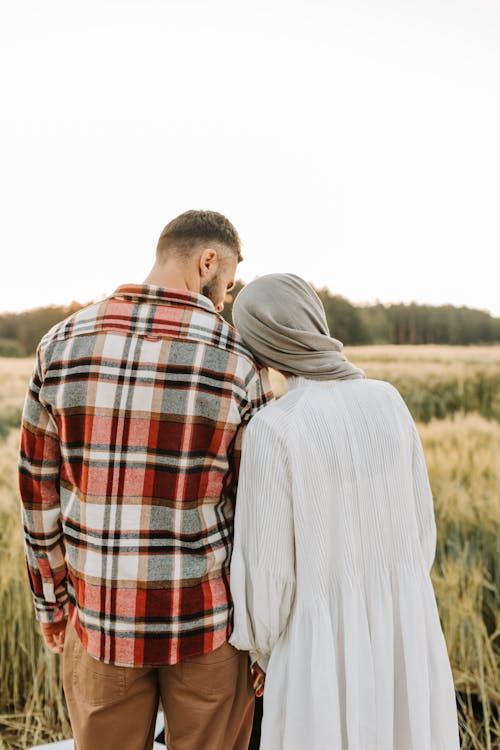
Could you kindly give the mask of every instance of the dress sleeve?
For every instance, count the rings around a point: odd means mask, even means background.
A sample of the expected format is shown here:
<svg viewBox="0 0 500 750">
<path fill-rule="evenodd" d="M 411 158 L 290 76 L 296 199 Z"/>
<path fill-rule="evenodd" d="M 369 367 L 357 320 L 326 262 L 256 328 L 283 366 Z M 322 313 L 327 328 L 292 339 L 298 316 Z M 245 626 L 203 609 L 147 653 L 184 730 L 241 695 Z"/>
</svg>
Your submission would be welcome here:
<svg viewBox="0 0 500 750">
<path fill-rule="evenodd" d="M 406 435 L 410 434 L 411 465 L 413 493 L 420 545 L 425 563 L 429 572 L 434 562 L 436 547 L 436 528 L 433 498 L 428 475 L 422 443 L 414 420 L 405 402 L 397 390 L 390 386 L 399 413 L 403 430 Z"/>
<path fill-rule="evenodd" d="M 234 547 L 231 565 L 231 589 L 234 605 L 234 629 L 230 641 L 236 648 L 251 652 L 251 662 L 257 661 L 265 669 L 274 646 L 287 625 L 295 590 L 295 552 L 290 469 L 282 430 L 269 424 L 269 420 L 256 417 L 247 427 L 243 440 L 241 468 L 236 502 Z"/>
<path fill-rule="evenodd" d="M 432 567 L 436 549 L 436 527 L 433 500 L 422 444 L 415 424 L 412 419 L 412 462 L 414 495 L 419 535 L 425 562 L 429 571 Z"/>
</svg>

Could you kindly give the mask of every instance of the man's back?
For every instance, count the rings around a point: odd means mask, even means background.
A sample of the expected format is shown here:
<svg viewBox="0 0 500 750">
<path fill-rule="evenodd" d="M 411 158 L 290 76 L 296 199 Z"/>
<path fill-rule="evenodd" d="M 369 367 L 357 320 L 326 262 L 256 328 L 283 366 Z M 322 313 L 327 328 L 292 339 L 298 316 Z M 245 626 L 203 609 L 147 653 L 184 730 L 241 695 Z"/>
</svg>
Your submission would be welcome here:
<svg viewBox="0 0 500 750">
<path fill-rule="evenodd" d="M 171 664 L 209 652 L 228 640 L 230 606 L 228 568 L 230 556 L 239 427 L 269 399 L 251 357 L 205 296 L 184 291 L 132 285 L 120 287 L 110 298 L 83 310 L 50 331 L 42 340 L 25 408 L 21 460 L 21 491 L 28 520 L 28 563 L 39 616 L 56 619 L 67 604 L 79 612 L 72 620 L 87 651 L 102 661 L 133 666 Z"/>
</svg>

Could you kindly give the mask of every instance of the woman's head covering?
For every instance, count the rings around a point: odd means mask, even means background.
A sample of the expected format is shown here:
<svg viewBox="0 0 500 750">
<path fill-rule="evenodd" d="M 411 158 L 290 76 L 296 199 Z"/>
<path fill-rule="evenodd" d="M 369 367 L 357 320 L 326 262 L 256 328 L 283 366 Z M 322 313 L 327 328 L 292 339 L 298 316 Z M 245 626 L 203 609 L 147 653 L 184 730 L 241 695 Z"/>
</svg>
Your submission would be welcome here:
<svg viewBox="0 0 500 750">
<path fill-rule="evenodd" d="M 233 321 L 247 347 L 261 364 L 302 377 L 318 380 L 364 378 L 363 371 L 353 366 L 342 353 L 343 343 L 331 337 L 323 306 L 318 296 L 309 284 L 299 277 L 291 274 L 270 274 L 257 279 L 244 287 L 235 300 L 233 307 Z"/>
</svg>

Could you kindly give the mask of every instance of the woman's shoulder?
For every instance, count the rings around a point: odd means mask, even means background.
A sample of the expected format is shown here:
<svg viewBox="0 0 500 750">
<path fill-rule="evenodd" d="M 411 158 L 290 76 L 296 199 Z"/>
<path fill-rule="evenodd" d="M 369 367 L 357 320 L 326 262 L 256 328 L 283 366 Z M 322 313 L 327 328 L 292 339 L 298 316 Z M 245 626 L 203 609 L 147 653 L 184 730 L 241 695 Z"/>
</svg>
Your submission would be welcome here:
<svg viewBox="0 0 500 750">
<path fill-rule="evenodd" d="M 368 408 L 369 403 L 383 405 L 407 412 L 406 404 L 396 387 L 387 381 L 365 378 L 346 381 L 338 381 L 328 388 L 328 384 L 324 381 L 316 388 L 307 387 L 290 390 L 278 399 L 262 408 L 250 421 L 253 430 L 262 430 L 269 429 L 284 430 L 298 419 L 300 420 L 304 410 L 321 409 L 325 402 L 333 403 L 338 398 L 345 408 L 351 401 L 359 407 L 360 403 L 365 402 Z"/>
<path fill-rule="evenodd" d="M 372 379 L 365 379 L 373 394 L 374 392 L 382 398 L 407 410 L 406 404 L 399 390 L 391 383 L 387 381 Z"/>
<path fill-rule="evenodd" d="M 277 437 L 282 436 L 287 429 L 294 411 L 297 400 L 300 399 L 300 395 L 295 392 L 287 392 L 278 399 L 266 405 L 256 414 L 251 419 L 246 429 L 249 432 L 255 435 L 265 433 L 276 433 Z"/>
<path fill-rule="evenodd" d="M 394 385 L 387 381 L 375 379 L 367 378 L 364 381 L 369 388 L 373 391 L 375 391 L 381 394 L 385 394 L 389 397 L 398 400 L 402 398 L 398 390 Z"/>
</svg>

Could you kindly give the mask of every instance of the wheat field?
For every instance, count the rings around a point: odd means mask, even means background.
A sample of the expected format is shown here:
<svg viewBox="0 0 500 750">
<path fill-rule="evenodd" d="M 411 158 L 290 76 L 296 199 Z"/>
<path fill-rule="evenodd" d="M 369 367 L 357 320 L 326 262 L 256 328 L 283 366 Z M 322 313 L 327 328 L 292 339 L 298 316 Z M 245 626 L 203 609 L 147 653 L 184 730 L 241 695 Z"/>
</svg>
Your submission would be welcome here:
<svg viewBox="0 0 500 750">
<path fill-rule="evenodd" d="M 432 575 L 454 676 L 463 750 L 500 750 L 500 347 L 382 347 L 350 348 L 347 355 L 371 377 L 382 378 L 394 383 L 403 393 L 419 424 L 434 494 L 438 536 L 437 553 Z M 0 750 L 27 748 L 37 743 L 70 736 L 62 692 L 60 658 L 44 651 L 34 618 L 24 565 L 16 470 L 19 417 L 32 360 L 0 359 L 0 612 L 1 691 L 0 696 Z M 283 391 L 283 381 L 276 374 L 272 377 L 278 393 Z"/>
</svg>

